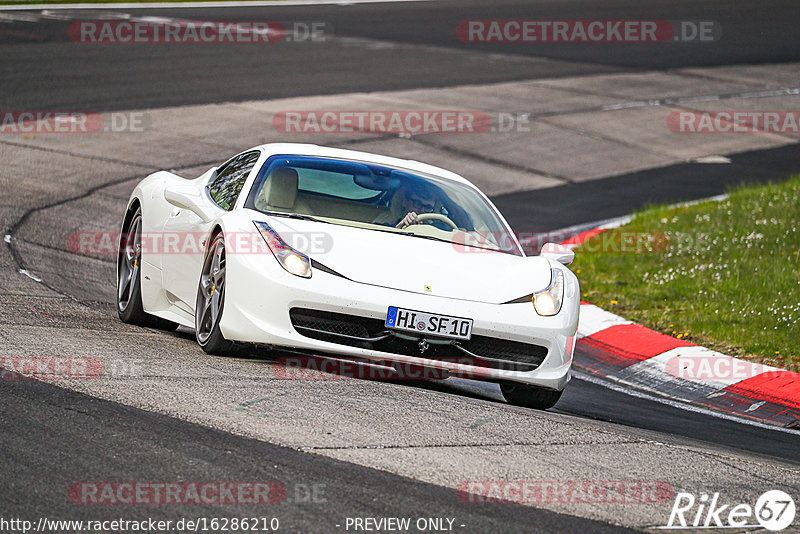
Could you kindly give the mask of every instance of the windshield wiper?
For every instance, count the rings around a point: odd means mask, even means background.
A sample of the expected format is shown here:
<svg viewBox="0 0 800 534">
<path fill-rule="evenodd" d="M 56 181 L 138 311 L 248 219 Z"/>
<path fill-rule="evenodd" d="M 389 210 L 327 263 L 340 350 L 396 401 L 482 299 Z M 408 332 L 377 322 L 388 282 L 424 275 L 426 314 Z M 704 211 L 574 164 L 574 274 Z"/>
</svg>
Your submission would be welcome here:
<svg viewBox="0 0 800 534">
<path fill-rule="evenodd" d="M 401 231 L 399 235 L 404 235 L 409 236 L 426 239 L 439 241 L 442 242 L 450 243 L 452 241 L 439 238 L 433 236 L 417 234 L 412 232 L 407 232 Z"/>
<path fill-rule="evenodd" d="M 288 218 L 324 223 L 328 223 L 328 222 L 308 215 L 296 213 L 281 212 L 267 211 L 262 212 L 268 216 L 272 216 Z"/>
<path fill-rule="evenodd" d="M 450 240 L 428 235 L 413 233 L 415 232 L 402 231 L 380 230 L 381 231 L 385 231 L 394 234 L 413 237 L 431 240 L 434 240 L 440 242 L 449 243 L 453 242 Z"/>
</svg>

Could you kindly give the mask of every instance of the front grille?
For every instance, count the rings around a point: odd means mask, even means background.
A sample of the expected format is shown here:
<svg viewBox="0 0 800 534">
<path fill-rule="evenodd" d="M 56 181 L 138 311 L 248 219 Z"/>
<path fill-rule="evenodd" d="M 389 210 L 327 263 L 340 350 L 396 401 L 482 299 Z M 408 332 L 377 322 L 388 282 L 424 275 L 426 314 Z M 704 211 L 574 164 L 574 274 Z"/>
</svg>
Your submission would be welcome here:
<svg viewBox="0 0 800 534">
<path fill-rule="evenodd" d="M 547 348 L 543 346 L 538 345 L 482 336 L 473 336 L 471 340 L 465 344 L 465 348 L 471 352 L 487 357 L 492 358 L 523 363 L 528 363 L 535 361 L 538 365 L 543 361 L 547 354 Z"/>
<path fill-rule="evenodd" d="M 363 321 L 353 320 L 362 318 L 354 316 L 316 310 L 297 308 L 291 308 L 290 317 L 293 325 L 301 334 L 315 339 L 364 348 L 371 348 L 370 343 L 363 340 L 371 337 L 370 332 Z M 382 326 L 381 321 L 374 321 Z"/>
<path fill-rule="evenodd" d="M 346 314 L 302 308 L 292 308 L 289 313 L 292 323 L 299 333 L 307 337 L 349 346 L 376 350 L 393 354 L 420 357 L 442 361 L 455 362 L 489 368 L 516 371 L 530 371 L 536 369 L 547 355 L 547 348 L 540 345 L 513 341 L 486 336 L 475 335 L 468 341 L 446 341 L 437 343 L 435 338 L 426 338 L 429 342 L 427 350 L 421 351 L 419 345 L 419 338 L 410 335 L 414 340 L 399 336 L 386 328 L 381 320 Z"/>
</svg>

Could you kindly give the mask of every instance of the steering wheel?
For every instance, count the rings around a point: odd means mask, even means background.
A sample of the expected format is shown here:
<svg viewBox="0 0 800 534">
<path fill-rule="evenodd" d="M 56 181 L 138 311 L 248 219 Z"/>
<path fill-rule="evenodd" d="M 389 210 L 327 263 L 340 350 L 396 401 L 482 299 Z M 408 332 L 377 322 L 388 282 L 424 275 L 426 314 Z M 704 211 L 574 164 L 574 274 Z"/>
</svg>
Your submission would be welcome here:
<svg viewBox="0 0 800 534">
<path fill-rule="evenodd" d="M 417 223 L 422 223 L 428 221 L 440 221 L 448 225 L 454 230 L 458 230 L 458 226 L 448 217 L 446 215 L 435 213 L 424 213 L 417 216 Z M 404 229 L 411 225 L 404 225 L 403 228 Z"/>
</svg>

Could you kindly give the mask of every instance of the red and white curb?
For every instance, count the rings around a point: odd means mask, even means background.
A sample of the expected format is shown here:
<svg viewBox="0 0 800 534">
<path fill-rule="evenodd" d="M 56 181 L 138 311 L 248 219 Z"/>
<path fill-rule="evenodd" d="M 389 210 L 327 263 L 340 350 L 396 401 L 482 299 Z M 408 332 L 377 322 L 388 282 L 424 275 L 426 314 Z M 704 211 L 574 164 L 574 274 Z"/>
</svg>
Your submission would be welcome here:
<svg viewBox="0 0 800 534">
<path fill-rule="evenodd" d="M 588 303 L 582 302 L 574 361 L 575 366 L 586 373 L 602 376 L 624 385 L 651 392 L 700 407 L 790 428 L 800 428 L 800 374 L 768 366 L 746 362 L 647 328 Z"/>
<path fill-rule="evenodd" d="M 574 361 L 575 367 L 591 375 L 602 376 L 626 387 L 653 393 L 701 408 L 794 429 L 800 429 L 800 374 L 769 366 L 750 363 L 647 328 L 586 302 L 581 302 L 580 315 Z M 620 218 L 591 229 L 586 229 L 561 244 L 576 247 L 588 239 L 608 229 L 618 227 L 630 218 Z"/>
</svg>

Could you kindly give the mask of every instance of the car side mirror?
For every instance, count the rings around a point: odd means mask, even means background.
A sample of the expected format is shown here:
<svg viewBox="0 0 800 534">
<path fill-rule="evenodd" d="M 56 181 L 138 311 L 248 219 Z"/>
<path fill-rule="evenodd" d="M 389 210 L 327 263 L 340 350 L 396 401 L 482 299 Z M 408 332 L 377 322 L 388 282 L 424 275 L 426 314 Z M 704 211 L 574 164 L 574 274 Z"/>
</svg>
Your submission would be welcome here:
<svg viewBox="0 0 800 534">
<path fill-rule="evenodd" d="M 204 198 L 200 190 L 193 186 L 187 185 L 176 185 L 164 188 L 164 197 L 167 202 L 179 208 L 188 210 L 196 214 L 205 223 L 210 222 L 214 216 L 214 211 L 212 206 Z"/>
<path fill-rule="evenodd" d="M 548 258 L 564 265 L 568 265 L 574 261 L 575 255 L 573 250 L 566 246 L 550 242 L 544 244 L 539 255 L 542 257 Z"/>
</svg>

